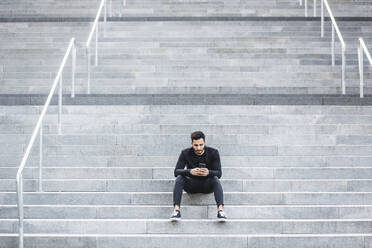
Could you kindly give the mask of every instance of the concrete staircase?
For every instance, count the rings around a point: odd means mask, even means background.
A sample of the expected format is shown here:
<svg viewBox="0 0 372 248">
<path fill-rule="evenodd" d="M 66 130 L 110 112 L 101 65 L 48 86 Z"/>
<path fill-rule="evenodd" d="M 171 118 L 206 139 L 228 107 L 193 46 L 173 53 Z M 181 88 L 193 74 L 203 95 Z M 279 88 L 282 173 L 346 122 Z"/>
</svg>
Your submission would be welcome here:
<svg viewBox="0 0 372 248">
<path fill-rule="evenodd" d="M 78 45 L 77 96 L 74 100 L 69 99 L 71 65 L 67 65 L 64 75 L 63 135 L 57 135 L 57 108 L 51 105 L 44 124 L 44 149 L 43 192 L 38 192 L 38 143 L 34 149 L 24 172 L 25 192 L 25 247 L 87 247 L 91 248 L 136 247 L 170 247 L 309 248 L 372 248 L 371 224 L 372 200 L 372 102 L 368 94 L 372 93 L 370 69 L 366 66 L 366 102 L 355 97 L 359 84 L 356 49 L 358 36 L 363 36 L 368 46 L 372 43 L 370 20 L 353 18 L 370 16 L 372 5 L 365 0 L 329 0 L 336 17 L 351 17 L 338 22 L 347 44 L 347 96 L 339 99 L 341 73 L 339 52 L 336 58 L 336 67 L 331 66 L 330 44 L 331 38 L 330 25 L 326 25 L 326 38 L 320 38 L 320 20 L 302 18 L 304 11 L 296 0 L 264 1 L 129 1 L 120 19 L 118 1 L 113 1 L 113 18 L 109 19 L 106 38 L 100 36 L 99 67 L 92 68 L 92 96 L 86 98 L 86 57 L 84 46 L 91 24 L 86 20 L 94 18 L 99 1 L 5 0 L 0 3 L 0 128 L 0 248 L 13 248 L 18 246 L 18 225 L 15 186 L 15 176 L 22 156 L 41 109 L 38 105 L 44 101 L 70 38 L 76 36 Z M 228 223 L 217 223 L 213 195 L 183 195 L 182 223 L 168 222 L 172 209 L 173 170 L 180 151 L 189 145 L 189 134 L 197 129 L 207 134 L 207 144 L 220 150 L 223 169 L 223 185 Z M 309 16 L 313 4 L 309 0 Z"/>
<path fill-rule="evenodd" d="M 370 107 L 353 106 L 228 106 L 184 105 L 174 106 L 138 105 L 134 106 L 65 106 L 63 136 L 55 135 L 56 109 L 52 107 L 46 121 L 45 150 L 44 193 L 35 192 L 37 181 L 37 148 L 25 171 L 26 247 L 50 247 L 51 242 L 57 247 L 169 247 L 176 244 L 181 248 L 191 244 L 212 247 L 227 245 L 234 247 L 304 247 L 310 243 L 317 247 L 368 247 L 370 243 L 370 213 L 372 209 L 371 175 L 372 113 Z M 195 129 L 206 131 L 208 144 L 220 150 L 223 167 L 222 183 L 225 191 L 226 211 L 230 219 L 226 224 L 216 223 L 213 195 L 184 195 L 183 222 L 174 225 L 168 221 L 172 207 L 173 167 L 180 149 L 189 145 L 188 134 Z M 1 247 L 16 247 L 17 215 L 14 177 L 30 128 L 37 118 L 40 107 L 33 106 L 1 107 L 2 130 L 1 141 L 3 145 L 1 158 L 0 213 Z"/>
</svg>

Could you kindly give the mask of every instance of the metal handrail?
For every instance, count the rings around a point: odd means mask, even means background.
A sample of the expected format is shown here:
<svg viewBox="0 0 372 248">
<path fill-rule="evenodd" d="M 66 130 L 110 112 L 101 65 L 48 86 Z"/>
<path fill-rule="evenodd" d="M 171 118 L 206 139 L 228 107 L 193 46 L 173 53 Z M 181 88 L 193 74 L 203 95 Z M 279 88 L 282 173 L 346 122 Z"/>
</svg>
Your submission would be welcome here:
<svg viewBox="0 0 372 248">
<path fill-rule="evenodd" d="M 331 20 L 332 28 L 332 41 L 331 45 L 332 66 L 335 66 L 335 33 L 335 29 L 341 44 L 342 54 L 342 77 L 341 82 L 342 94 L 346 94 L 345 74 L 346 72 L 345 67 L 346 69 L 345 53 L 346 49 L 346 45 L 343 38 L 338 26 L 331 9 L 327 0 L 321 0 L 321 37 L 324 37 L 324 6 L 326 6 L 327 11 Z M 305 0 L 305 17 L 309 16 L 308 15 L 307 12 L 307 0 Z M 316 0 L 314 0 L 314 17 L 316 17 Z M 302 0 L 299 0 L 299 3 L 301 7 L 302 5 Z"/>
<path fill-rule="evenodd" d="M 371 66 L 372 66 L 372 59 L 370 54 L 367 48 L 363 39 L 363 38 L 360 37 L 359 39 L 358 56 L 360 80 L 360 98 L 363 98 L 364 96 L 364 76 L 363 78 L 364 70 L 363 60 L 364 56 L 363 55 L 365 54 Z"/>
<path fill-rule="evenodd" d="M 321 0 L 321 37 L 324 37 L 324 6 L 325 4 L 328 13 L 331 20 L 332 28 L 332 41 L 331 45 L 332 55 L 332 66 L 335 66 L 335 29 L 341 44 L 342 54 L 342 78 L 341 80 L 342 94 L 346 94 L 345 73 L 346 64 L 345 57 L 346 45 L 338 26 L 327 0 Z"/>
<path fill-rule="evenodd" d="M 91 60 L 90 55 L 91 57 L 90 50 L 90 46 L 94 32 L 95 32 L 96 35 L 95 40 L 95 66 L 98 66 L 98 33 L 99 35 L 98 25 L 102 10 L 104 9 L 104 38 L 106 34 L 107 10 L 106 1 L 107 0 L 101 0 L 101 1 L 96 17 L 89 35 L 86 44 L 87 65 L 87 93 L 90 94 L 90 80 Z M 111 8 L 112 2 L 111 0 L 110 1 L 110 12 L 112 8 L 112 6 Z"/>
<path fill-rule="evenodd" d="M 317 0 L 314 0 L 313 9 L 313 14 L 315 18 L 317 14 L 317 7 L 316 9 L 317 4 Z M 309 1 L 305 0 L 304 1 L 305 13 L 305 17 L 308 17 L 308 7 L 307 2 Z M 299 0 L 300 7 L 301 6 L 303 5 L 302 0 Z"/>
<path fill-rule="evenodd" d="M 43 131 L 42 126 L 43 120 L 46 114 L 47 108 L 49 107 L 51 100 L 58 85 L 59 85 L 58 98 L 58 134 L 62 133 L 61 123 L 62 121 L 62 73 L 65 65 L 70 54 L 72 55 L 72 91 L 71 96 L 74 97 L 75 70 L 76 66 L 76 51 L 75 38 L 72 38 L 69 45 L 54 81 L 54 82 L 43 108 L 26 150 L 17 173 L 17 201 L 19 217 L 19 248 L 23 248 L 24 229 L 24 225 L 23 194 L 23 171 L 38 133 L 40 137 L 39 162 L 39 191 L 42 192 L 42 163 L 43 159 L 42 152 L 43 139 L 42 141 Z"/>
</svg>

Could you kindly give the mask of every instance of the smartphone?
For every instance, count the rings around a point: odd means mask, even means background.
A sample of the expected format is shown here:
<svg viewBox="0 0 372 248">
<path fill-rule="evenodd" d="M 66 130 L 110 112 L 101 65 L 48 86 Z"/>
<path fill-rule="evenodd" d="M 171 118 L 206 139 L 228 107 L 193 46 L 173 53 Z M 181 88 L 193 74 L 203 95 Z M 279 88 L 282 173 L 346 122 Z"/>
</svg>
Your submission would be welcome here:
<svg viewBox="0 0 372 248">
<path fill-rule="evenodd" d="M 199 168 L 206 168 L 206 164 L 204 163 L 199 163 Z"/>
</svg>

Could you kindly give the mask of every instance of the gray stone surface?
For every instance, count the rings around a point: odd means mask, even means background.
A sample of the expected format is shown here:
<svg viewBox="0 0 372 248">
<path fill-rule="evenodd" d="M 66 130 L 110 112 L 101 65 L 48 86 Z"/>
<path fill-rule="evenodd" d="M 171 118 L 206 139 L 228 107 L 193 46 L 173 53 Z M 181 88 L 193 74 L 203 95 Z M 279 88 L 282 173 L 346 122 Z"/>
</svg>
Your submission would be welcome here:
<svg viewBox="0 0 372 248">
<path fill-rule="evenodd" d="M 44 121 L 43 192 L 37 192 L 39 155 L 37 141 L 24 171 L 25 231 L 25 247 L 82 247 L 101 248 L 124 247 L 214 247 L 279 248 L 283 247 L 366 248 L 371 246 L 372 183 L 371 179 L 372 121 L 370 70 L 365 68 L 367 98 L 359 99 L 359 80 L 356 51 L 356 37 L 363 36 L 368 46 L 372 42 L 370 17 L 371 6 L 367 1 L 329 0 L 347 44 L 346 57 L 346 96 L 340 95 L 340 45 L 336 43 L 336 67 L 331 67 L 330 56 L 331 30 L 328 17 L 323 40 L 319 35 L 319 18 L 303 18 L 304 11 L 297 1 L 184 1 L 128 1 L 121 18 L 118 1 L 114 1 L 113 18 L 109 19 L 106 38 L 99 36 L 99 67 L 92 67 L 92 95 L 86 95 L 86 66 L 85 41 L 99 1 L 3 0 L 0 6 L 0 247 L 17 247 L 17 216 L 15 175 L 41 108 L 51 84 L 71 35 L 77 39 L 78 51 L 76 88 L 78 95 L 73 99 L 69 98 L 71 65 L 69 60 L 63 75 L 64 80 L 63 135 L 57 135 L 57 109 L 55 96 Z M 182 223 L 172 224 L 168 220 L 172 210 L 173 168 L 181 149 L 189 146 L 189 133 L 199 129 L 206 132 L 207 144 L 219 149 L 223 166 L 223 185 L 228 223 L 216 223 L 216 208 L 213 194 L 184 194 L 182 204 Z M 311 13 L 312 1 L 308 1 Z"/>
<path fill-rule="evenodd" d="M 181 101 L 193 101 L 191 95 L 216 94 L 225 97 L 217 98 L 212 96 L 203 98 L 204 104 L 370 104 L 370 99 L 323 97 L 325 98 L 294 96 L 288 98 L 272 95 L 338 95 L 340 91 L 340 54 L 336 55 L 336 67 L 330 66 L 330 44 L 331 30 L 327 25 L 325 38 L 319 38 L 319 22 L 304 19 L 288 21 L 284 19 L 274 20 L 257 20 L 214 20 L 190 21 L 186 20 L 111 22 L 107 25 L 107 38 L 100 37 L 99 50 L 99 67 L 92 67 L 91 91 L 95 94 L 125 94 L 127 97 L 105 98 L 94 98 L 86 97 L 73 99 L 75 103 L 106 104 L 174 104 Z M 45 22 L 40 28 L 37 23 L 18 22 L 16 23 L 0 23 L 0 33 L 3 54 L 0 58 L 0 72 L 2 85 L 0 93 L 5 95 L 0 98 L 0 104 L 40 104 L 45 100 L 38 96 L 17 98 L 13 94 L 47 94 L 70 37 L 75 36 L 78 48 L 76 91 L 80 94 L 86 94 L 87 88 L 86 56 L 84 47 L 89 30 L 89 22 Z M 346 85 L 348 94 L 359 94 L 359 80 L 356 51 L 356 37 L 363 36 L 368 44 L 371 42 L 369 21 L 343 21 L 339 23 L 347 45 Z M 64 74 L 64 93 L 69 93 L 71 89 L 71 66 L 68 62 Z M 133 94 L 154 94 L 156 97 L 132 97 Z M 365 92 L 368 96 L 372 93 L 370 85 L 366 84 Z M 366 67 L 365 80 L 371 79 L 371 75 Z M 253 95 L 252 99 L 244 95 Z M 266 96 L 253 97 L 258 94 Z M 173 94 L 167 97 L 162 95 Z"/>
</svg>

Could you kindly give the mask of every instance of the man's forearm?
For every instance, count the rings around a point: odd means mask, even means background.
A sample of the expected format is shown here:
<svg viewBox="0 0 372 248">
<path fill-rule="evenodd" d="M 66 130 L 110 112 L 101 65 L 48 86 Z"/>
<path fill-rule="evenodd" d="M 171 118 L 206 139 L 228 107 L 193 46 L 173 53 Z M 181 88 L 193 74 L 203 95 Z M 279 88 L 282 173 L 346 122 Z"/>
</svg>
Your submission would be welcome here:
<svg viewBox="0 0 372 248">
<path fill-rule="evenodd" d="M 220 178 L 222 174 L 221 171 L 217 170 L 209 170 L 209 172 L 208 177 L 212 177 L 217 176 L 219 178 Z"/>
<path fill-rule="evenodd" d="M 176 169 L 175 172 L 175 177 L 177 177 L 179 175 L 185 176 L 189 176 L 191 175 L 190 170 L 191 169 Z"/>
<path fill-rule="evenodd" d="M 177 162 L 176 167 L 174 171 L 174 176 L 177 177 L 178 175 L 182 175 L 186 176 L 187 175 L 191 173 L 186 171 L 189 171 L 186 169 L 185 171 L 184 167 L 185 168 L 186 161 L 182 153 L 182 151 Z"/>
</svg>

